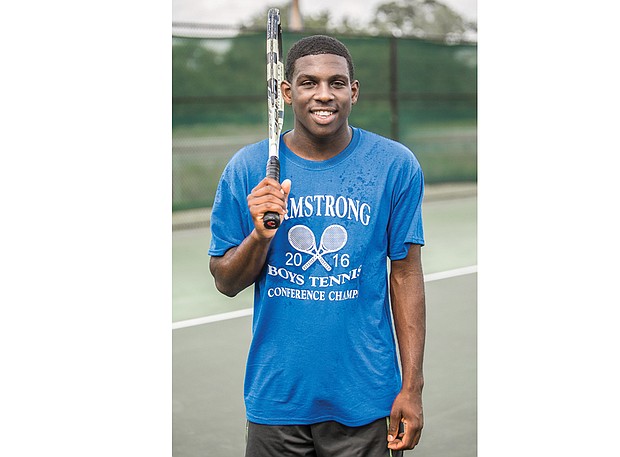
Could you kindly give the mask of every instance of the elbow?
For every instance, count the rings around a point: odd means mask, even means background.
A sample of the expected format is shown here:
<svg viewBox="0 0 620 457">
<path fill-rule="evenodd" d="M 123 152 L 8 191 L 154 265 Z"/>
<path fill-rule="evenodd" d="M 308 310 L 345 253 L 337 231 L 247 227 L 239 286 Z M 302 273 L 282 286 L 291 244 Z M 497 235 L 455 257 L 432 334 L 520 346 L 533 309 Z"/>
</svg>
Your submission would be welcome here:
<svg viewBox="0 0 620 457">
<path fill-rule="evenodd" d="M 235 276 L 235 274 L 228 265 L 222 258 L 216 258 L 212 257 L 210 261 L 210 270 L 211 274 L 214 279 L 215 287 L 219 292 L 228 297 L 233 298 L 246 288 L 249 284 L 243 282 L 243 279 L 239 275 Z"/>
<path fill-rule="evenodd" d="M 222 294 L 232 298 L 238 294 L 239 290 L 234 290 L 230 282 L 225 280 L 222 276 L 220 266 L 221 258 L 215 258 L 211 257 L 209 265 L 210 271 L 213 278 L 216 289 Z"/>
<path fill-rule="evenodd" d="M 224 284 L 223 284 L 219 281 L 215 280 L 215 285 L 217 290 L 224 295 L 231 298 L 235 297 L 239 292 L 239 290 L 233 288 Z"/>
</svg>

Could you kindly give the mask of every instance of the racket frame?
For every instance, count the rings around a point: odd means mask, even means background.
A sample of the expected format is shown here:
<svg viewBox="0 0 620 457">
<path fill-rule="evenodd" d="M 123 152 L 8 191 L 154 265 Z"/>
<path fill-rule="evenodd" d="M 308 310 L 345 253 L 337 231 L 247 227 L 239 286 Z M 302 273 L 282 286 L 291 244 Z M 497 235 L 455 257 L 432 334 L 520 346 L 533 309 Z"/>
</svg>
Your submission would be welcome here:
<svg viewBox="0 0 620 457">
<path fill-rule="evenodd" d="M 281 91 L 281 83 L 284 77 L 284 65 L 282 61 L 282 31 L 279 8 L 272 8 L 268 10 L 267 25 L 267 87 L 269 150 L 269 156 L 266 168 L 266 176 L 280 182 L 279 145 L 284 116 L 284 102 Z M 263 217 L 264 227 L 268 229 L 277 229 L 281 222 L 279 213 L 273 212 L 266 212 Z"/>
</svg>

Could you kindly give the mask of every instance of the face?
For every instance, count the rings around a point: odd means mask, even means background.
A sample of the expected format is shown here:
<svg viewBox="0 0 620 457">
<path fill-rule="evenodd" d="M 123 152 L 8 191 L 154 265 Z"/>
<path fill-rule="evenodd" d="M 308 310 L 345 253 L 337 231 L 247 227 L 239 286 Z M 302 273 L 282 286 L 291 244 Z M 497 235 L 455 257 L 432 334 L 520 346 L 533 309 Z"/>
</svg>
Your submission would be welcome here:
<svg viewBox="0 0 620 457">
<path fill-rule="evenodd" d="M 282 86 L 284 100 L 287 104 L 291 105 L 295 115 L 295 132 L 311 137 L 322 138 L 328 138 L 340 135 L 349 135 L 348 119 L 352 106 L 357 101 L 359 89 L 359 81 L 350 81 L 346 59 L 340 56 L 329 54 L 311 55 L 300 58 L 295 62 L 294 73 L 290 81 L 285 81 Z"/>
</svg>

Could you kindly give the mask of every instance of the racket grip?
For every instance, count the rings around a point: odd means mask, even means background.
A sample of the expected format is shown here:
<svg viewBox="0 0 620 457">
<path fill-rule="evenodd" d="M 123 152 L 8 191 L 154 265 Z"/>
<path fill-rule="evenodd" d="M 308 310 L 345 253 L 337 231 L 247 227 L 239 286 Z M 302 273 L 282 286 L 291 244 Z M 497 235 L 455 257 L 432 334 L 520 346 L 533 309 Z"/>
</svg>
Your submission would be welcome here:
<svg viewBox="0 0 620 457">
<path fill-rule="evenodd" d="M 275 180 L 279 182 L 280 169 L 280 165 L 278 157 L 274 156 L 271 156 L 268 161 L 267 165 L 266 176 Z"/>
<path fill-rule="evenodd" d="M 266 173 L 267 177 L 274 179 L 279 182 L 280 168 L 279 158 L 275 156 L 271 156 L 268 161 L 267 165 L 267 169 Z M 275 212 L 267 212 L 264 214 L 263 221 L 264 227 L 267 229 L 277 229 L 280 224 L 280 215 Z"/>
</svg>

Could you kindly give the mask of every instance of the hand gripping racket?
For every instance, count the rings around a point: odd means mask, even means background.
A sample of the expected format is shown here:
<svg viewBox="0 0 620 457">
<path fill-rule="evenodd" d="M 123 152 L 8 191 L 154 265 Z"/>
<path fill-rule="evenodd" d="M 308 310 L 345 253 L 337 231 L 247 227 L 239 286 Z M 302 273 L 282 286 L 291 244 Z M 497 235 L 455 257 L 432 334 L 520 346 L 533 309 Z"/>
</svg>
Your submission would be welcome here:
<svg viewBox="0 0 620 457">
<path fill-rule="evenodd" d="M 279 139 L 283 124 L 284 112 L 284 103 L 281 92 L 281 83 L 283 79 L 284 67 L 282 60 L 282 32 L 279 9 L 272 8 L 268 10 L 267 27 L 267 91 L 268 113 L 269 147 L 269 157 L 266 169 L 266 176 L 274 179 L 279 182 L 280 169 L 279 156 Z M 275 229 L 280 226 L 280 215 L 275 212 L 266 212 L 263 217 L 264 228 Z"/>
</svg>

